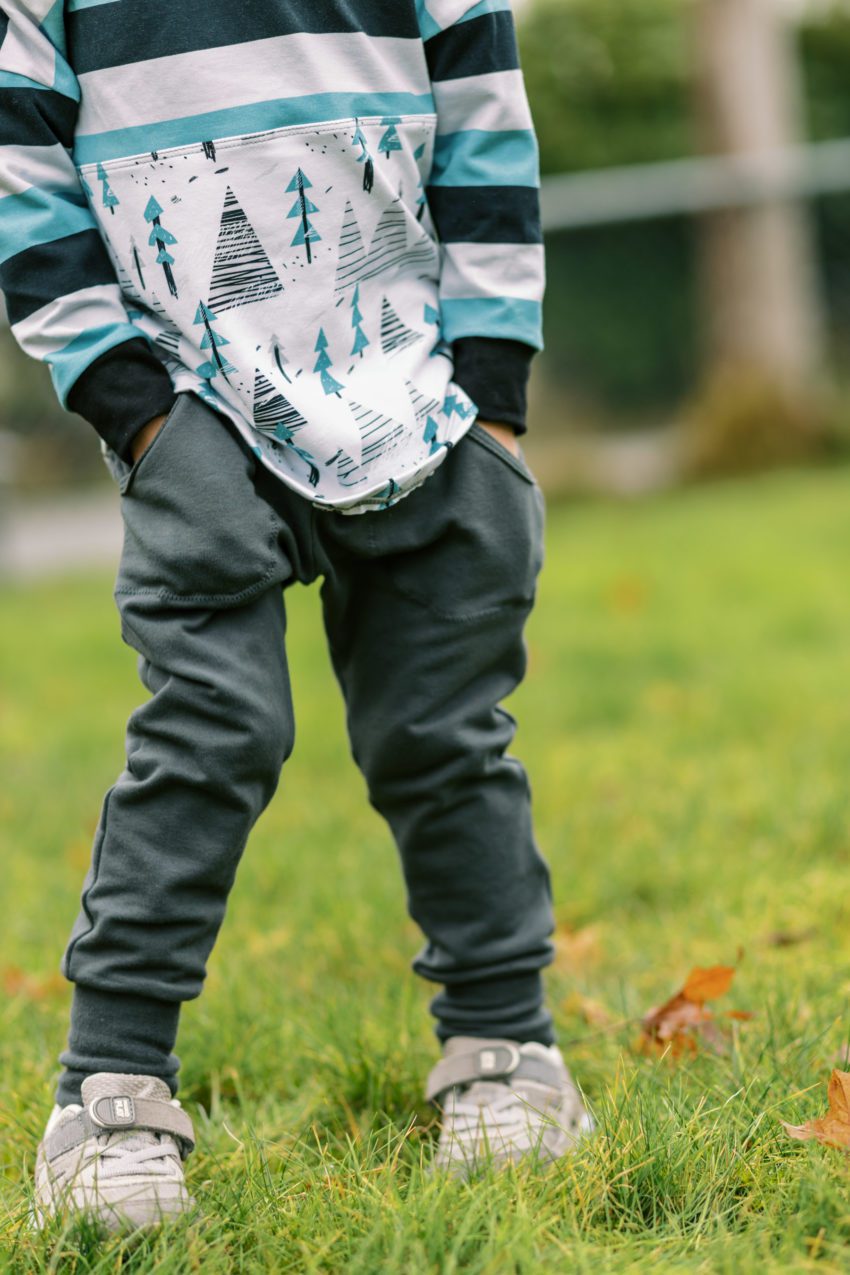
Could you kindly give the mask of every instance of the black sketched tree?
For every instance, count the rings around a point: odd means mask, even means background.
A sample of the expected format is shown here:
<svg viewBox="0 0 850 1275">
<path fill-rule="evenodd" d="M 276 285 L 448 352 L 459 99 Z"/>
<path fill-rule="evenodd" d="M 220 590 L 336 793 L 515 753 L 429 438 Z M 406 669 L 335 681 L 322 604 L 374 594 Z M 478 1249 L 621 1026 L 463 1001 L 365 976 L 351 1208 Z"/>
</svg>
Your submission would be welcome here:
<svg viewBox="0 0 850 1275">
<path fill-rule="evenodd" d="M 360 148 L 360 153 L 357 158 L 357 162 L 364 165 L 363 188 L 367 193 L 371 192 L 374 182 L 374 165 L 365 136 L 359 122 L 355 116 L 355 131 L 351 144 Z"/>
</svg>

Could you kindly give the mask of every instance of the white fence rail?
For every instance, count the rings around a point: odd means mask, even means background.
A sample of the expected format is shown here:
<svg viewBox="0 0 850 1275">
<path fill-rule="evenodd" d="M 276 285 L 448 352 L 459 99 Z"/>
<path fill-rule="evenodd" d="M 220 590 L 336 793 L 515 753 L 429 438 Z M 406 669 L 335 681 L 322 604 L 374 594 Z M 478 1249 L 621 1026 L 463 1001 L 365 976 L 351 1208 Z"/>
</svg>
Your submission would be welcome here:
<svg viewBox="0 0 850 1275">
<path fill-rule="evenodd" d="M 850 138 L 737 157 L 700 158 L 545 177 L 542 183 L 541 200 L 544 231 L 576 229 L 598 225 L 634 222 L 672 215 L 693 214 L 850 191 Z"/>
</svg>

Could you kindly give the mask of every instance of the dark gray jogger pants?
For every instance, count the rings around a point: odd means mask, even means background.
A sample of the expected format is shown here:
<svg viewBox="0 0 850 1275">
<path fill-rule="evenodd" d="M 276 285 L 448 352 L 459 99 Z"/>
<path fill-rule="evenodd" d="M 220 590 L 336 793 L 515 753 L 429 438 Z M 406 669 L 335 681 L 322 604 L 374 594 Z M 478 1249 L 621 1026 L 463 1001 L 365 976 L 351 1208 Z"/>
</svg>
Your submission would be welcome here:
<svg viewBox="0 0 850 1275">
<path fill-rule="evenodd" d="M 323 614 L 333 665 L 343 693 L 353 756 L 365 777 L 371 802 L 388 821 L 401 855 L 411 914 L 427 938 L 413 968 L 444 988 L 432 1003 L 441 1039 L 459 1033 L 550 1041 L 552 1021 L 543 1003 L 540 969 L 550 961 L 552 921 L 548 871 L 533 838 L 528 779 L 520 762 L 506 753 L 516 722 L 499 704 L 522 679 L 527 661 L 522 631 L 532 605 L 543 554 L 543 497 L 527 466 L 476 423 L 422 487 L 388 510 L 352 516 L 316 509 L 263 468 L 228 422 L 193 393 L 181 393 L 158 437 L 133 467 L 109 457 L 120 486 L 126 537 L 115 590 L 124 640 L 140 654 L 140 676 L 151 695 L 128 720 L 126 768 L 105 797 L 81 907 L 63 958 L 62 971 L 76 986 L 60 1101 L 77 1101 L 80 1078 L 99 1069 L 162 1075 L 176 1091 L 174 1044 L 180 1002 L 198 996 L 241 854 L 256 820 L 273 795 L 295 734 L 285 646 L 284 586 L 322 577 Z"/>
</svg>

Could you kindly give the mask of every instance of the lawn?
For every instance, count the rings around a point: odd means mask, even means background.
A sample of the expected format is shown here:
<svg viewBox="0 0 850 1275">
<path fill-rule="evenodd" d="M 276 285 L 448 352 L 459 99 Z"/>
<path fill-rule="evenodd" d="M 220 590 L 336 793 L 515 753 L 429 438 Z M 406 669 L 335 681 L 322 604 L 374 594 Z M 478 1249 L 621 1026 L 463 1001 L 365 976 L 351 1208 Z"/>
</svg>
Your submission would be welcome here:
<svg viewBox="0 0 850 1275">
<path fill-rule="evenodd" d="M 539 840 L 553 867 L 559 925 L 558 956 L 548 983 L 567 1057 L 601 1124 L 598 1138 L 546 1174 L 508 1173 L 466 1186 L 426 1175 L 435 1129 L 420 1088 L 437 1051 L 426 1008 L 430 992 L 408 970 L 421 938 L 407 917 L 392 844 L 348 755 L 340 703 L 322 643 L 315 590 L 290 591 L 290 643 L 299 737 L 276 798 L 247 849 L 203 998 L 186 1006 L 181 1033 L 182 1094 L 201 1141 L 188 1170 L 204 1221 L 126 1246 L 73 1232 L 34 1239 L 26 1227 L 26 1189 L 64 1035 L 69 994 L 56 968 L 74 913 L 103 793 L 121 767 L 124 719 L 141 695 L 132 653 L 121 645 L 108 575 L 8 587 L 0 595 L 0 838 L 4 903 L 1 935 L 0 1247 L 8 1270 L 455 1272 L 850 1270 L 850 1163 L 841 1151 L 788 1140 L 779 1120 L 801 1121 L 825 1109 L 826 1079 L 847 1045 L 850 984 L 850 471 L 836 470 L 697 489 L 630 506 L 596 503 L 551 506 L 539 605 L 529 629 L 530 675 L 509 706 L 521 723 L 514 746 L 532 775 Z M 674 991 L 694 965 L 739 965 L 724 1006 L 753 1012 L 752 1022 L 735 1023 L 728 1049 L 670 1060 L 638 1053 L 636 1019 Z"/>
</svg>

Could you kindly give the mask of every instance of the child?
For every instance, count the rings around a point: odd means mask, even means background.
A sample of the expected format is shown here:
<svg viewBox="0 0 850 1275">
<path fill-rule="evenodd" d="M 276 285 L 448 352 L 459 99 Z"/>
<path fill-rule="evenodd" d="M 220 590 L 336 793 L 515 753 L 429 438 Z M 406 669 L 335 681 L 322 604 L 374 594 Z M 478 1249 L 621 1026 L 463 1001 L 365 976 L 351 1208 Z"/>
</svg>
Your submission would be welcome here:
<svg viewBox="0 0 850 1275">
<path fill-rule="evenodd" d="M 115 592 L 124 640 L 137 651 L 148 699 L 128 721 L 126 767 L 105 798 L 81 905 L 61 966 L 75 988 L 63 1072 L 37 1163 L 37 1215 L 43 1220 L 64 1203 L 89 1209 L 110 1225 L 143 1224 L 189 1207 L 181 1166 L 193 1143 L 191 1123 L 176 1099 L 179 1005 L 199 994 L 242 850 L 292 748 L 293 719 L 285 651 L 284 588 L 321 577 L 324 626 L 346 706 L 353 755 L 399 847 L 412 914 L 427 938 L 414 970 L 443 988 L 431 1003 L 444 1053 L 426 1088 L 444 1114 L 437 1164 L 464 1173 L 485 1145 L 497 1160 L 561 1156 L 590 1124 L 556 1046 L 541 984 L 552 928 L 548 872 L 533 839 L 527 775 L 507 750 L 516 723 L 499 705 L 525 673 L 524 631 L 542 562 L 543 498 L 520 450 L 529 359 L 541 347 L 540 306 L 544 280 L 537 153 L 508 0 L 209 0 L 202 11 L 182 0 L 0 0 L 2 283 L 13 331 L 24 350 L 48 363 L 60 401 L 93 424 L 119 489 L 126 534 Z"/>
</svg>

